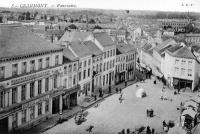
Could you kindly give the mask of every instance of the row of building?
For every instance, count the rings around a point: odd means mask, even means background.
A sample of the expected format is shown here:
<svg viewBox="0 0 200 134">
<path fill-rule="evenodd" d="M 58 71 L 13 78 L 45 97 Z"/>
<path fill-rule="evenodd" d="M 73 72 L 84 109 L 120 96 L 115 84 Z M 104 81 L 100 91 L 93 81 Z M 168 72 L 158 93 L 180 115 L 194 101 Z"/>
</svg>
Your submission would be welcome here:
<svg viewBox="0 0 200 134">
<path fill-rule="evenodd" d="M 26 30 L 26 29 L 19 25 L 11 24 L 13 25 L 0 25 L 0 105 L 0 131 L 6 133 L 17 129 L 28 128 L 54 114 L 60 113 L 77 105 L 81 105 L 85 98 L 105 92 L 108 88 L 111 89 L 111 87 L 117 83 L 135 79 L 134 78 L 135 65 L 136 57 L 136 52 L 134 47 L 129 44 L 123 43 L 120 44 L 116 42 L 107 34 L 103 32 L 91 33 L 93 32 L 68 31 L 62 36 L 60 40 L 53 44 L 46 40 Z"/>
</svg>

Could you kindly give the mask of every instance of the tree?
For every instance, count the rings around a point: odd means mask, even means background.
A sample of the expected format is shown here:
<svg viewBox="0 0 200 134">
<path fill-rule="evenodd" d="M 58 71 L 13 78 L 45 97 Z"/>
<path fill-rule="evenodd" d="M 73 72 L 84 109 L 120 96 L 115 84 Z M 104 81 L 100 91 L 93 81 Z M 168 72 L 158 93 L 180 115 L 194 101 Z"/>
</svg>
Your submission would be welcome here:
<svg viewBox="0 0 200 134">
<path fill-rule="evenodd" d="M 95 25 L 94 29 L 101 29 L 103 28 L 98 25 Z"/>
<path fill-rule="evenodd" d="M 95 24 L 95 20 L 94 19 L 90 19 L 89 22 L 91 24 Z"/>
<path fill-rule="evenodd" d="M 67 27 L 70 29 L 78 29 L 76 25 L 72 24 Z"/>
</svg>

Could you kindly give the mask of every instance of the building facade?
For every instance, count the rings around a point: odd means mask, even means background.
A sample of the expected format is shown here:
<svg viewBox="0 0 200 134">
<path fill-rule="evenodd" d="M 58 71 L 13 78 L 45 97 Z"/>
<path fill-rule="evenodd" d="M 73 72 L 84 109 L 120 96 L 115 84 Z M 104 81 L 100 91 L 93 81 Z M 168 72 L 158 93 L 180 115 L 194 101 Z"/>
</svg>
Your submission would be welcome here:
<svg viewBox="0 0 200 134">
<path fill-rule="evenodd" d="M 179 89 L 179 90 L 188 88 L 193 91 L 199 81 L 198 74 L 198 65 L 195 57 L 189 49 L 184 46 L 175 46 L 173 47 L 168 49 L 165 53 L 164 66 L 164 70 L 163 72 L 164 76 L 170 85 L 174 87 L 175 89 Z"/>
<path fill-rule="evenodd" d="M 57 93 L 62 92 L 62 84 L 60 83 L 62 75 L 62 68 L 63 52 L 62 48 L 54 46 L 42 39 L 38 38 L 31 33 L 28 32 L 22 28 L 17 26 L 1 26 L 1 40 L 9 40 L 10 44 L 4 44 L 9 42 L 4 42 L 1 46 L 0 63 L 0 102 L 0 131 L 4 133 L 15 130 L 21 128 L 30 127 L 34 124 L 52 114 L 54 109 L 60 110 L 60 107 L 55 106 L 54 101 Z M 9 34 L 8 38 L 5 37 Z"/>
<path fill-rule="evenodd" d="M 189 44 L 199 44 L 200 42 L 200 34 L 185 34 L 185 41 Z"/>
</svg>

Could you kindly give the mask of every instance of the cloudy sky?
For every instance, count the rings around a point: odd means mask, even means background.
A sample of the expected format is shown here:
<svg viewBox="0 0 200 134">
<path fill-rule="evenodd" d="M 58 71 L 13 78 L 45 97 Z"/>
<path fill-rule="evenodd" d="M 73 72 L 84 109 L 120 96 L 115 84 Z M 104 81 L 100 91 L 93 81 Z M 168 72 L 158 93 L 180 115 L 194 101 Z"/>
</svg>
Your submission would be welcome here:
<svg viewBox="0 0 200 134">
<path fill-rule="evenodd" d="M 21 4 L 48 4 L 49 7 L 53 5 L 54 5 L 54 7 L 58 4 L 68 5 L 70 4 L 75 5 L 80 8 L 92 8 L 111 9 L 122 9 L 145 10 L 152 10 L 171 11 L 191 11 L 200 12 L 200 0 L 1 0 L 1 2 L 0 6 L 5 7 L 11 7 L 14 3 L 14 5 L 18 6 Z M 191 6 L 184 6 L 182 5 L 186 5 L 187 4 Z M 192 7 L 191 5 L 192 3 Z"/>
</svg>

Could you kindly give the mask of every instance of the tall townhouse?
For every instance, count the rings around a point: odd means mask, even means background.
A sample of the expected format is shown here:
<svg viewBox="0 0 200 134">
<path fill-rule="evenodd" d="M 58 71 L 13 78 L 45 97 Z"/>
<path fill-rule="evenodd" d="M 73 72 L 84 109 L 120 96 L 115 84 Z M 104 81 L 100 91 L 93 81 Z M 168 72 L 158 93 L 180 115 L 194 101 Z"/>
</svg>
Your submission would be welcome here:
<svg viewBox="0 0 200 134">
<path fill-rule="evenodd" d="M 0 25 L 0 132 L 4 133 L 21 128 L 29 127 L 53 113 L 60 110 L 59 99 L 60 99 L 59 94 L 62 87 L 61 80 L 62 72 L 63 50 L 62 48 L 53 45 L 43 39 L 38 37 L 27 31 L 22 27 L 15 25 Z"/>
<path fill-rule="evenodd" d="M 115 84 L 115 69 L 116 51 L 116 45 L 112 39 L 109 35 L 103 32 L 99 32 L 101 33 L 93 33 L 93 34 L 88 36 L 85 40 L 89 40 L 93 41 L 98 48 L 102 51 L 103 51 L 103 63 L 102 81 L 102 89 L 108 89 L 106 88 L 110 87 Z"/>
<path fill-rule="evenodd" d="M 91 51 L 92 55 L 92 63 L 93 67 L 92 71 L 93 69 L 92 78 L 92 94 L 98 94 L 101 87 L 102 87 L 102 83 L 101 79 L 102 80 L 103 64 L 103 51 L 102 51 L 96 46 L 94 42 L 90 41 L 84 41 L 84 43 L 88 48 Z"/>
<path fill-rule="evenodd" d="M 116 71 L 115 80 L 116 84 L 126 81 L 135 79 L 134 78 L 134 74 L 136 65 L 136 50 L 132 45 L 123 43 L 124 44 L 119 44 L 117 45 L 116 60 Z"/>
<path fill-rule="evenodd" d="M 67 110 L 71 108 L 72 108 L 77 105 L 77 96 L 78 92 L 80 89 L 80 87 L 78 83 L 78 66 L 79 64 L 78 57 L 75 56 L 69 49 L 70 48 L 65 47 L 63 51 L 63 81 L 62 79 L 64 90 L 65 91 L 62 95 L 62 110 Z"/>
<path fill-rule="evenodd" d="M 163 72 L 164 76 L 170 85 L 174 87 L 176 89 L 183 89 L 188 88 L 192 90 L 196 87 L 199 81 L 198 72 L 198 64 L 196 60 L 196 58 L 190 50 L 185 46 L 178 45 L 180 46 L 174 46 L 170 48 L 165 51 L 165 57 L 163 62 L 164 67 L 164 71 Z"/>
<path fill-rule="evenodd" d="M 74 42 L 70 42 L 68 46 L 71 52 L 77 57 L 78 57 L 79 61 L 78 70 L 78 84 L 80 85 L 80 89 L 78 93 L 78 99 L 77 97 L 78 104 L 82 104 L 81 103 L 87 96 L 91 96 L 92 84 L 92 54 L 84 43 L 80 41 L 76 41 Z"/>
</svg>

